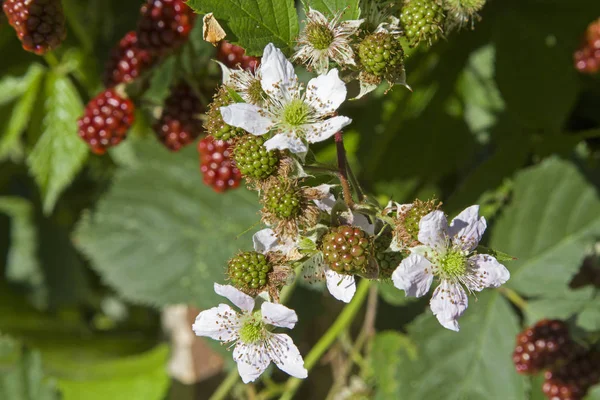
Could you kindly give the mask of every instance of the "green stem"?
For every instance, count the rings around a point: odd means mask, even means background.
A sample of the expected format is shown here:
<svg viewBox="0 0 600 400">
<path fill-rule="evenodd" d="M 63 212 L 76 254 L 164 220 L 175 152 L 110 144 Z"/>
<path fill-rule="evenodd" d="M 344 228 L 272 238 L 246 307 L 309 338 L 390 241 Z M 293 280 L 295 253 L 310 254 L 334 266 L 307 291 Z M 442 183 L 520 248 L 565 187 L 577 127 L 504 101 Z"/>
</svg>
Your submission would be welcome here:
<svg viewBox="0 0 600 400">
<path fill-rule="evenodd" d="M 499 287 L 497 290 L 502 294 L 517 307 L 521 310 L 524 310 L 527 306 L 527 301 L 521 297 L 518 293 L 511 289 L 507 287 Z"/>
<path fill-rule="evenodd" d="M 225 379 L 219 386 L 216 391 L 212 394 L 209 400 L 221 400 L 225 399 L 230 391 L 237 382 L 239 378 L 239 374 L 238 373 L 237 368 L 233 368 L 229 373 Z"/>
<path fill-rule="evenodd" d="M 359 284 L 355 295 L 353 299 L 343 310 L 336 320 L 314 346 L 306 357 L 304 364 L 305 368 L 310 371 L 327 350 L 336 340 L 343 330 L 349 327 L 358 312 L 361 308 L 369 292 L 370 281 L 364 278 Z M 285 393 L 281 396 L 280 400 L 291 400 L 299 388 L 303 380 L 296 378 L 290 378 L 287 383 Z"/>
</svg>

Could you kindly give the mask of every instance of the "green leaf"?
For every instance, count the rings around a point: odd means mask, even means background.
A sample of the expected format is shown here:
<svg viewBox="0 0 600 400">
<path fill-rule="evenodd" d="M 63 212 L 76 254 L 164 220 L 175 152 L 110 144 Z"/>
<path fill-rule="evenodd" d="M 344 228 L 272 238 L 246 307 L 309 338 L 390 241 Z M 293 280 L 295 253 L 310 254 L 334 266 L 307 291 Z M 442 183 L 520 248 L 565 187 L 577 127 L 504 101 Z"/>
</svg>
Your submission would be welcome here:
<svg viewBox="0 0 600 400">
<path fill-rule="evenodd" d="M 415 346 L 407 336 L 393 331 L 382 332 L 377 334 L 373 341 L 371 353 L 371 365 L 377 385 L 377 390 L 376 399 L 389 399 L 396 398 L 403 388 L 402 382 L 396 378 L 402 374 L 401 368 L 405 360 L 409 362 L 415 360 L 417 356 L 417 352 Z"/>
<path fill-rule="evenodd" d="M 76 231 L 76 244 L 90 258 L 92 265 L 106 282 L 118 290 L 121 295 L 132 301 L 157 305 L 191 303 L 203 308 L 211 306 L 220 299 L 213 293 L 213 282 L 223 282 L 226 262 L 237 250 L 251 246 L 250 230 L 255 227 L 259 218 L 256 195 L 242 188 L 219 195 L 202 182 L 195 146 L 190 146 L 176 154 L 169 153 L 151 137 L 150 140 L 139 144 L 138 164 L 121 167 L 116 174 L 111 188 L 97 205 L 96 210 L 83 218 Z"/>
<path fill-rule="evenodd" d="M 460 320 L 460 333 L 444 329 L 429 311 L 409 326 L 409 336 L 416 352 L 416 357 L 405 356 L 391 357 L 386 367 L 394 371 L 396 393 L 387 393 L 381 398 L 396 398 L 406 400 L 439 399 L 449 400 L 478 399 L 502 399 L 523 400 L 527 398 L 525 379 L 515 373 L 511 357 L 514 346 L 514 338 L 519 330 L 517 319 L 506 300 L 496 292 L 487 291 L 478 296 L 477 300 L 471 298 L 469 307 Z M 392 379 L 386 371 L 388 379 Z"/>
<path fill-rule="evenodd" d="M 597 293 L 596 296 L 586 303 L 584 307 L 580 312 L 576 320 L 576 324 L 583 329 L 590 332 L 600 332 L 600 297 Z"/>
<path fill-rule="evenodd" d="M 293 42 L 298 34 L 298 19 L 293 0 L 189 0 L 188 5 L 197 12 L 203 14 L 212 12 L 217 19 L 227 22 L 228 27 L 237 38 L 234 42 L 245 48 L 248 55 L 261 55 L 265 46 L 270 43 L 285 51 L 293 48 Z"/>
<path fill-rule="evenodd" d="M 58 384 L 63 396 L 63 400 L 103 400 L 107 399 L 118 400 L 159 400 L 164 399 L 170 382 L 165 366 L 167 362 L 169 350 L 167 345 L 162 345 L 146 353 L 112 361 L 88 364 L 81 368 L 78 375 L 72 379 L 59 379 Z"/>
<path fill-rule="evenodd" d="M 305 0 L 309 7 L 321 12 L 327 17 L 330 18 L 336 15 L 344 9 L 342 20 L 354 20 L 358 19 L 360 15 L 359 0 Z"/>
<path fill-rule="evenodd" d="M 550 296 L 554 293 L 563 293 L 573 275 L 578 269 L 585 254 L 586 247 L 600 235 L 600 201 L 595 187 L 588 182 L 572 163 L 554 158 L 519 173 L 515 178 L 512 202 L 500 217 L 492 232 L 490 247 L 501 249 L 519 259 L 506 265 L 512 273 L 508 286 L 527 296 Z"/>
<path fill-rule="evenodd" d="M 19 141 L 21 134 L 26 127 L 29 121 L 31 112 L 35 103 L 44 75 L 45 69 L 37 64 L 33 64 L 29 69 L 28 73 L 23 79 L 23 83 L 27 85 L 20 98 L 12 110 L 3 133 L 0 139 L 0 161 L 9 156 L 14 159 L 22 157 L 22 150 Z M 0 93 L 2 90 L 2 84 L 0 81 Z M 18 88 L 13 88 L 18 92 Z"/>
<path fill-rule="evenodd" d="M 19 343 L 5 336 L 0 336 L 0 398 L 9 400 L 58 400 L 59 398 L 54 382 L 47 379 L 43 373 L 41 357 L 39 352 L 26 349 Z"/>
<path fill-rule="evenodd" d="M 63 190 L 68 186 L 83 166 L 88 154 L 87 145 L 78 137 L 76 120 L 83 113 L 83 105 L 76 89 L 68 77 L 52 72 L 47 77 L 45 88 L 46 95 L 45 110 L 45 116 L 42 123 L 43 132 L 28 158 L 28 163 L 31 172 L 43 195 L 43 209 L 46 214 L 50 213 Z"/>
<path fill-rule="evenodd" d="M 584 400 L 600 400 L 600 384 L 598 384 L 593 387 L 590 390 Z"/>
<path fill-rule="evenodd" d="M 516 260 L 516 258 L 506 253 L 496 250 L 480 245 L 476 248 L 477 253 L 487 254 L 491 255 L 499 261 L 502 262 L 512 261 Z"/>
<path fill-rule="evenodd" d="M 566 320 L 575 314 L 580 313 L 589 306 L 591 310 L 587 312 L 593 311 L 594 305 L 594 291 L 592 287 L 575 290 L 571 290 L 565 287 L 561 292 L 549 293 L 542 297 L 538 297 L 527 302 L 527 306 L 524 310 L 526 317 L 526 323 L 529 325 L 533 324 L 540 320 L 545 318 Z M 584 316 L 583 325 L 588 327 L 593 321 L 586 319 L 593 316 L 593 315 Z M 577 317 L 579 322 L 581 315 Z"/>
<path fill-rule="evenodd" d="M 413 302 L 418 298 L 406 296 L 405 292 L 397 288 L 390 282 L 383 281 L 378 283 L 380 296 L 388 303 L 394 306 L 401 306 Z"/>
</svg>

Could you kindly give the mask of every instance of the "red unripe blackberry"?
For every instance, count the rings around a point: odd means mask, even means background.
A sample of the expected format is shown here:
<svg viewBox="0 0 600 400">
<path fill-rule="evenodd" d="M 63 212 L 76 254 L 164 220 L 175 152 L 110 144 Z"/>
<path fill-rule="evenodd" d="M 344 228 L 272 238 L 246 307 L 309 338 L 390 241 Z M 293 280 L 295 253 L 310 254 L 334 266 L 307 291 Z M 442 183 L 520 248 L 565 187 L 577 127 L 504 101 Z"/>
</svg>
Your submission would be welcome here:
<svg viewBox="0 0 600 400">
<path fill-rule="evenodd" d="M 236 141 L 233 151 L 233 160 L 243 176 L 262 180 L 274 174 L 277 170 L 279 162 L 279 155 L 277 151 L 268 151 L 264 145 L 265 139 L 261 136 L 256 136 L 249 134 L 242 137 Z"/>
<path fill-rule="evenodd" d="M 231 68 L 241 68 L 245 70 L 255 70 L 260 64 L 260 58 L 245 55 L 245 49 L 239 46 L 230 43 L 224 40 L 219 43 L 217 55 L 217 59 L 228 67 Z"/>
<path fill-rule="evenodd" d="M 528 375 L 535 374 L 540 371 L 566 361 L 575 356 L 581 351 L 580 346 L 573 341 L 570 336 L 567 324 L 559 320 L 550 320 L 544 319 L 532 327 L 528 328 L 517 335 L 516 342 L 516 346 L 513 353 L 513 359 L 517 372 Z"/>
<path fill-rule="evenodd" d="M 135 106 L 130 100 L 119 95 L 115 89 L 107 89 L 99 94 L 88 103 L 84 111 L 84 115 L 77 121 L 79 129 L 78 134 L 91 148 L 93 152 L 100 155 L 105 153 L 107 148 L 117 145 L 125 138 L 128 131 L 134 121 L 134 116 Z"/>
<path fill-rule="evenodd" d="M 150 52 L 139 48 L 137 33 L 134 31 L 130 31 L 122 38 L 117 46 L 112 50 L 110 58 L 107 62 L 104 73 L 104 83 L 105 87 L 112 87 L 120 83 L 129 83 L 137 78 L 153 64 L 153 58 Z"/>
<path fill-rule="evenodd" d="M 545 380 L 543 384 L 542 389 L 547 398 L 551 400 L 578 400 L 583 399 L 590 387 L 600 382 L 600 352 L 596 351 L 590 351 L 555 369 L 546 371 L 544 376 Z"/>
<path fill-rule="evenodd" d="M 268 283 L 269 272 L 273 271 L 273 267 L 265 255 L 254 251 L 243 252 L 232 258 L 228 263 L 228 267 L 227 274 L 233 285 L 242 291 L 249 292 L 261 291 L 265 289 Z"/>
<path fill-rule="evenodd" d="M 436 0 L 407 0 L 403 6 L 400 18 L 405 35 L 411 46 L 415 46 L 421 41 L 425 41 L 430 44 L 436 41 L 441 34 L 445 19 L 443 8 Z"/>
<path fill-rule="evenodd" d="M 145 4 L 141 6 L 141 17 L 138 26 L 139 47 L 147 49 L 157 54 L 162 54 L 178 47 L 185 43 L 193 27 L 196 15 L 190 7 L 185 4 L 183 0 L 146 0 Z"/>
<path fill-rule="evenodd" d="M 217 192 L 223 192 L 229 189 L 237 188 L 241 180 L 241 173 L 233 164 L 231 160 L 231 143 L 220 140 L 216 140 L 209 135 L 198 142 L 198 150 L 200 157 L 201 171 L 203 174 L 203 179 L 204 183 L 210 186 Z"/>
<path fill-rule="evenodd" d="M 322 237 L 322 250 L 324 255 L 324 259 L 331 269 L 339 273 L 348 274 L 365 274 L 368 268 L 369 261 L 372 255 L 372 242 L 369 236 L 361 228 L 350 226 L 341 226 L 332 228 Z"/>
<path fill-rule="evenodd" d="M 581 46 L 574 54 L 574 58 L 575 68 L 581 72 L 592 74 L 597 73 L 600 69 L 600 18 L 589 25 L 586 31 L 585 37 Z"/>
<path fill-rule="evenodd" d="M 160 118 L 153 126 L 155 132 L 160 141 L 171 151 L 177 151 L 193 142 L 199 136 L 202 131 L 202 123 L 198 117 L 203 111 L 203 107 L 200 100 L 189 85 L 184 83 L 179 83 L 171 92 L 168 98 L 166 99 L 164 108 Z"/>
<path fill-rule="evenodd" d="M 59 46 L 66 37 L 65 21 L 65 17 L 62 6 L 61 0 L 5 0 L 3 4 L 3 10 L 7 17 L 10 24 L 15 30 L 19 39 L 22 43 L 23 48 L 28 51 L 41 55 Z"/>
</svg>

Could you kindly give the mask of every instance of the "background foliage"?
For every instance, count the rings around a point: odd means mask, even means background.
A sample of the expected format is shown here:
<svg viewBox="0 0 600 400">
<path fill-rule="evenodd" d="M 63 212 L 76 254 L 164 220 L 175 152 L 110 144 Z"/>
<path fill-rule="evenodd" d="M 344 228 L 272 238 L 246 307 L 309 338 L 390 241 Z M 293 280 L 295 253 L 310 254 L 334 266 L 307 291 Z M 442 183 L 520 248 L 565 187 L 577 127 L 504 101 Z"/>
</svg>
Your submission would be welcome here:
<svg viewBox="0 0 600 400">
<path fill-rule="evenodd" d="M 408 301 L 402 293 L 382 283 L 375 336 L 361 373 L 378 399 L 541 399 L 540 385 L 516 374 L 511 359 L 515 336 L 523 327 L 542 318 L 570 319 L 584 334 L 597 335 L 600 330 L 600 301 L 596 287 L 571 288 L 569 283 L 600 238 L 599 162 L 600 158 L 600 79 L 577 74 L 571 58 L 588 23 L 599 17 L 597 0 L 507 0 L 488 2 L 476 27 L 451 36 L 430 48 L 418 48 L 408 57 L 406 68 L 413 93 L 401 88 L 349 103 L 341 113 L 355 120 L 344 135 L 351 161 L 362 183 L 383 202 L 438 196 L 451 216 L 469 204 L 480 203 L 490 225 L 486 243 L 519 259 L 508 264 L 512 276 L 505 290 L 480 294 L 461 321 L 460 334 L 441 329 L 423 301 Z M 170 154 L 152 137 L 150 121 L 141 116 L 126 142 L 103 157 L 92 155 L 76 133 L 76 122 L 86 102 L 100 90 L 100 72 L 112 45 L 136 24 L 140 1 L 64 0 L 70 37 L 51 57 L 41 58 L 25 53 L 8 25 L 0 22 L 0 49 L 6 61 L 0 64 L 0 253 L 0 399 L 161 399 L 169 395 L 170 380 L 165 369 L 169 349 L 162 343 L 158 312 L 161 306 L 182 303 L 204 308 L 215 305 L 212 282 L 224 280 L 222 265 L 236 250 L 248 247 L 259 216 L 255 196 L 242 189 L 218 195 L 202 184 L 194 145 L 179 153 Z M 200 12 L 214 12 L 232 39 L 257 56 L 270 41 L 290 53 L 301 23 L 292 0 L 189 0 L 189 4 Z M 297 341 L 304 354 L 330 323 L 341 307 L 318 290 L 299 288 L 290 304 L 301 314 Z M 193 76 L 199 61 L 214 57 L 213 48 L 202 42 L 199 23 L 187 45 L 156 68 L 147 97 L 160 104 L 174 78 L 176 60 Z M 302 396 L 324 398 L 333 378 L 328 367 L 320 365 L 303 388 Z M 345 8 L 344 19 L 358 17 L 358 0 L 307 0 L 308 5 L 327 13 Z M 331 145 L 321 145 L 316 157 L 331 163 L 335 154 Z M 217 69 L 205 62 L 204 85 L 218 77 Z M 598 388 L 587 399 L 600 399 Z M 196 392 L 201 398 L 211 383 Z"/>
</svg>

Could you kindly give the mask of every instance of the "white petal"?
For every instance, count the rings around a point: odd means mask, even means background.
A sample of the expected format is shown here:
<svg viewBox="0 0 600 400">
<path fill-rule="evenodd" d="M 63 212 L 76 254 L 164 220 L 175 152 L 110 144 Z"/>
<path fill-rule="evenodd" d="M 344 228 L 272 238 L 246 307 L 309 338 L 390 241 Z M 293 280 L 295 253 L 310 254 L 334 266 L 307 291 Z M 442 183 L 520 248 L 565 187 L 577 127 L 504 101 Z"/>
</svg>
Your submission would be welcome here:
<svg viewBox="0 0 600 400">
<path fill-rule="evenodd" d="M 310 144 L 323 141 L 328 139 L 353 121 L 349 118 L 344 116 L 334 116 L 336 117 L 329 118 L 323 121 L 313 123 L 305 126 L 306 132 L 306 138 Z"/>
<path fill-rule="evenodd" d="M 196 318 L 192 328 L 197 336 L 204 336 L 224 342 L 229 342 L 236 339 L 239 326 L 239 316 L 237 312 L 228 305 L 224 304 L 220 304 L 219 306 L 200 312 Z"/>
<path fill-rule="evenodd" d="M 365 215 L 358 213 L 352 212 L 352 216 L 353 220 L 352 219 L 351 225 L 361 228 L 364 231 L 370 235 L 374 235 L 374 224 L 370 223 L 368 219 Z"/>
<path fill-rule="evenodd" d="M 238 127 L 256 135 L 261 135 L 267 133 L 270 129 L 273 123 L 270 119 L 262 115 L 262 109 L 258 106 L 246 103 L 236 103 L 225 107 L 221 107 L 220 109 L 224 122 L 232 126 Z"/>
<path fill-rule="evenodd" d="M 281 304 L 277 304 L 269 302 L 264 302 L 261 307 L 262 317 L 263 321 L 269 324 L 274 326 L 287 328 L 292 329 L 298 321 L 297 315 L 295 311 Z"/>
<path fill-rule="evenodd" d="M 328 268 L 327 268 L 325 272 L 327 287 L 332 296 L 337 299 L 346 303 L 349 303 L 352 299 L 356 291 L 355 279 L 353 275 L 348 275 L 340 274 Z"/>
<path fill-rule="evenodd" d="M 264 145 L 268 151 L 276 149 L 282 150 L 289 149 L 292 153 L 299 154 L 306 153 L 308 150 L 308 148 L 301 139 L 290 133 L 279 133 L 272 138 L 266 141 Z"/>
<path fill-rule="evenodd" d="M 321 282 L 326 279 L 325 276 L 325 272 L 328 268 L 326 266 L 324 261 L 322 252 L 317 252 L 304 262 L 303 266 L 303 270 L 302 274 L 304 279 L 310 284 L 318 282 Z"/>
<path fill-rule="evenodd" d="M 364 21 L 364 19 L 359 19 L 361 20 L 347 20 L 340 23 L 340 27 L 344 28 L 342 29 L 352 30 L 356 31 Z"/>
<path fill-rule="evenodd" d="M 371 92 L 375 90 L 380 85 L 376 84 L 370 83 L 360 80 L 360 90 L 358 95 L 351 100 L 357 100 L 361 98 Z"/>
<path fill-rule="evenodd" d="M 392 274 L 392 279 L 395 287 L 405 291 L 406 296 L 420 297 L 426 294 L 429 290 L 433 280 L 432 264 L 427 259 L 420 255 L 412 254 L 401 261 L 400 265 L 395 270 Z"/>
<path fill-rule="evenodd" d="M 338 69 L 332 69 L 325 75 L 321 75 L 310 80 L 307 87 L 306 96 L 307 101 L 316 109 L 319 115 L 324 115 L 329 114 L 338 109 L 341 104 L 346 100 L 347 90 L 344 82 L 339 77 Z"/>
<path fill-rule="evenodd" d="M 233 358 L 237 363 L 238 371 L 243 382 L 247 383 L 255 381 L 266 369 L 270 363 L 271 360 L 263 341 L 253 344 L 246 344 L 238 341 L 233 353 Z"/>
<path fill-rule="evenodd" d="M 239 308 L 244 311 L 249 312 L 253 310 L 255 303 L 254 299 L 250 296 L 242 292 L 234 287 L 230 285 L 221 285 L 215 282 L 214 289 L 217 294 L 226 298 Z"/>
<path fill-rule="evenodd" d="M 477 291 L 481 291 L 483 288 L 490 287 L 496 288 L 507 282 L 510 277 L 510 272 L 492 256 L 485 254 L 477 254 L 468 259 L 469 270 L 467 271 L 468 275 L 464 282 L 470 290 Z"/>
<path fill-rule="evenodd" d="M 336 197 L 332 194 L 330 194 L 325 197 L 319 200 L 314 200 L 314 202 L 320 210 L 324 211 L 330 214 L 336 202 Z"/>
<path fill-rule="evenodd" d="M 289 94 L 297 91 L 297 78 L 293 66 L 287 59 L 280 50 L 270 43 L 265 47 L 261 63 L 261 85 L 264 91 L 273 96 L 280 98 L 287 98 Z"/>
<path fill-rule="evenodd" d="M 435 290 L 430 302 L 430 307 L 432 311 L 437 318 L 441 325 L 450 330 L 459 331 L 459 325 L 457 320 L 464 312 L 468 305 L 468 298 L 463 288 L 457 283 L 452 283 L 444 279 L 439 286 Z"/>
<path fill-rule="evenodd" d="M 288 240 L 283 242 L 276 236 L 274 231 L 270 228 L 266 228 L 255 233 L 252 238 L 254 246 L 254 250 L 263 254 L 270 252 L 280 252 L 284 254 L 288 254 L 295 246 L 295 242 L 292 240 Z"/>
<path fill-rule="evenodd" d="M 461 247 L 464 251 L 471 251 L 476 248 L 484 233 L 486 228 L 486 222 L 485 218 L 478 215 L 479 209 L 479 205 L 474 205 L 465 209 L 456 217 L 452 221 L 449 228 L 449 233 L 453 238 L 453 242 Z"/>
<path fill-rule="evenodd" d="M 311 22 L 315 22 L 321 24 L 326 25 L 328 22 L 327 18 L 320 12 L 316 10 L 311 7 L 309 7 L 309 11 L 306 15 L 309 21 Z"/>
<path fill-rule="evenodd" d="M 230 69 L 225 65 L 219 61 L 215 60 L 219 65 L 221 69 L 222 73 L 222 79 L 223 85 L 228 85 L 230 82 L 230 77 L 233 71 Z"/>
<path fill-rule="evenodd" d="M 283 371 L 294 377 L 303 379 L 307 377 L 307 371 L 304 367 L 304 361 L 298 349 L 288 335 L 284 334 L 271 334 L 268 339 L 268 343 L 266 346 L 269 356 L 274 363 Z"/>
<path fill-rule="evenodd" d="M 418 241 L 428 246 L 439 250 L 444 249 L 448 246 L 448 223 L 445 214 L 441 211 L 435 210 L 421 218 L 419 225 Z"/>
</svg>

